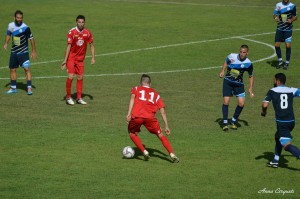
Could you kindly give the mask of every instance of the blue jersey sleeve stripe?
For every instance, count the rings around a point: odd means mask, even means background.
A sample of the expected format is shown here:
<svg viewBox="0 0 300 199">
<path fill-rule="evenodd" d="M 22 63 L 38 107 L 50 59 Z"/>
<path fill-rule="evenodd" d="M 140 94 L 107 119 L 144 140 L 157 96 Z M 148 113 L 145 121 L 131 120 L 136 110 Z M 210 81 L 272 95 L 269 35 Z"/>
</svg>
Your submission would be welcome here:
<svg viewBox="0 0 300 199">
<path fill-rule="evenodd" d="M 299 97 L 300 97 L 300 89 L 297 89 L 294 95 L 294 96 Z"/>
<path fill-rule="evenodd" d="M 7 29 L 6 35 L 11 36 L 12 33 L 8 30 Z"/>
</svg>

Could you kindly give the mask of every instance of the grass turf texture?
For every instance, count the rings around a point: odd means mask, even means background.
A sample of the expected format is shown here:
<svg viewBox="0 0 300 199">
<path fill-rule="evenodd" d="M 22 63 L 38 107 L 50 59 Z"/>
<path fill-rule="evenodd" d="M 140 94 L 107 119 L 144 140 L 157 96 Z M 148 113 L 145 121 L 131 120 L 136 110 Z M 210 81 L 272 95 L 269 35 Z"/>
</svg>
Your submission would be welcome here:
<svg viewBox="0 0 300 199">
<path fill-rule="evenodd" d="M 239 129 L 225 134 L 220 128 L 222 96 L 221 91 L 223 81 L 218 78 L 218 74 L 227 54 L 238 51 L 240 45 L 245 43 L 250 46 L 249 58 L 254 61 L 270 57 L 274 52 L 269 45 L 273 45 L 275 26 L 271 16 L 276 2 L 270 0 L 262 1 L 195 1 L 128 1 L 62 1 L 52 0 L 23 2 L 12 0 L 8 2 L 0 0 L 2 6 L 0 28 L 4 34 L 8 23 L 12 21 L 14 10 L 21 9 L 24 13 L 24 22 L 30 26 L 36 40 L 38 59 L 32 66 L 34 92 L 33 96 L 27 96 L 24 90 L 26 86 L 22 69 L 17 70 L 19 93 L 14 95 L 4 95 L 9 83 L 9 70 L 0 68 L 1 95 L 0 118 L 0 198 L 180 198 L 283 198 L 282 194 L 275 193 L 276 189 L 293 190 L 293 194 L 284 194 L 290 198 L 299 198 L 299 161 L 284 151 L 279 169 L 270 169 L 264 165 L 273 158 L 275 122 L 271 105 L 266 118 L 260 118 L 261 102 L 267 91 L 272 85 L 272 78 L 277 71 L 272 65 L 277 62 L 275 57 L 254 63 L 255 71 L 255 98 L 251 99 L 247 96 L 245 108 L 240 116 Z M 180 164 L 171 164 L 167 153 L 155 136 L 148 134 L 143 128 L 140 136 L 152 156 L 149 162 L 142 161 L 142 155 L 137 150 L 135 159 L 122 159 L 121 153 L 124 146 L 133 145 L 127 134 L 127 126 L 125 120 L 131 87 L 137 85 L 142 72 L 152 72 L 153 85 L 164 99 L 172 133 L 169 138 L 176 153 L 181 159 Z M 79 14 L 86 15 L 86 27 L 93 32 L 97 57 L 95 66 L 89 65 L 90 57 L 86 59 L 84 86 L 84 99 L 88 102 L 87 106 L 67 106 L 64 101 L 66 72 L 60 69 L 66 46 L 66 35 L 68 30 L 75 25 L 75 17 Z M 290 68 L 286 73 L 288 80 L 287 84 L 296 87 L 300 87 L 299 78 L 299 32 L 295 30 Z M 7 66 L 9 53 L 1 50 L 0 67 Z M 299 124 L 297 123 L 293 132 L 295 145 L 300 145 Z M 295 98 L 295 115 L 299 118 L 300 101 Z M 231 117 L 236 105 L 236 100 L 232 98 L 229 111 Z M 273 193 L 257 193 L 264 188 L 275 191 Z M 248 79 L 245 73 L 246 90 L 248 87 Z M 294 28 L 300 27 L 296 20 Z M 243 38 L 232 37 L 251 35 Z M 282 44 L 283 56 L 285 51 Z"/>
</svg>

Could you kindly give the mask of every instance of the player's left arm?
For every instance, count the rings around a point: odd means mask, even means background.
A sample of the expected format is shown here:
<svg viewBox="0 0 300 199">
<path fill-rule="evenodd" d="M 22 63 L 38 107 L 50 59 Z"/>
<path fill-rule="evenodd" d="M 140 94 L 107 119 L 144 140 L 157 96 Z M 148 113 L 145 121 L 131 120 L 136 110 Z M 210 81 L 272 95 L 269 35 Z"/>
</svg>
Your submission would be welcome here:
<svg viewBox="0 0 300 199">
<path fill-rule="evenodd" d="M 95 48 L 93 43 L 94 42 L 90 43 L 91 55 L 92 56 L 91 60 L 91 64 L 94 64 L 95 62 Z"/>
<path fill-rule="evenodd" d="M 288 23 L 292 23 L 297 20 L 297 15 L 296 6 L 295 6 L 292 11 L 292 17 L 289 19 L 287 19 Z"/>
<path fill-rule="evenodd" d="M 248 68 L 249 80 L 249 91 L 248 89 L 251 98 L 254 97 L 253 89 L 254 83 L 253 69 L 253 65 L 251 64 L 252 65 Z"/>
<path fill-rule="evenodd" d="M 251 98 L 254 97 L 253 89 L 254 81 L 254 76 L 253 75 L 249 77 L 249 90 L 248 90 L 251 97 Z"/>
<path fill-rule="evenodd" d="M 165 108 L 163 107 L 164 108 L 160 108 L 160 112 L 163 120 L 164 122 L 165 131 L 166 135 L 170 135 L 171 132 L 170 131 L 168 124 L 167 116 L 166 115 Z"/>
<path fill-rule="evenodd" d="M 32 37 L 30 40 L 31 45 L 32 49 L 31 58 L 33 58 L 35 61 L 37 58 L 36 47 L 34 38 Z"/>
<path fill-rule="evenodd" d="M 300 97 L 300 89 L 297 89 L 294 94 L 295 97 Z"/>
</svg>

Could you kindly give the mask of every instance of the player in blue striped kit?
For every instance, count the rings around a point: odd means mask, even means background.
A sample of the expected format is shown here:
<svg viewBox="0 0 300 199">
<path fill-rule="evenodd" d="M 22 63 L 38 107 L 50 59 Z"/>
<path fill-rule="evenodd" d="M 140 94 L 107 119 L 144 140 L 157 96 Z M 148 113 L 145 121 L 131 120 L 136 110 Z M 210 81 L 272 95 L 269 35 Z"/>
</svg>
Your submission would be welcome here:
<svg viewBox="0 0 300 199">
<path fill-rule="evenodd" d="M 290 62 L 291 53 L 292 31 L 293 25 L 293 21 L 297 20 L 297 18 L 296 5 L 295 5 L 288 0 L 284 0 L 281 2 L 277 3 L 275 8 L 273 17 L 277 23 L 277 28 L 275 36 L 275 48 L 278 59 L 278 64 L 276 68 L 278 69 L 283 66 L 283 69 L 287 70 Z M 280 45 L 281 45 L 281 42 L 285 42 L 286 50 L 286 60 L 285 65 L 283 62 Z"/>
<path fill-rule="evenodd" d="M 31 78 L 32 80 L 30 69 L 30 64 L 28 48 L 28 40 L 30 41 L 32 48 L 32 52 L 31 57 L 35 60 L 37 56 L 36 51 L 35 42 L 30 29 L 23 21 L 23 11 L 17 10 L 14 15 L 15 21 L 10 23 L 9 23 L 5 40 L 4 49 L 7 50 L 8 43 L 12 38 L 12 45 L 10 59 L 9 63 L 11 83 L 10 88 L 6 93 L 9 94 L 17 93 L 16 82 L 17 77 L 16 73 L 16 69 L 20 66 L 24 69 L 26 75 L 27 85 L 27 94 L 32 96 L 32 85 Z"/>
<path fill-rule="evenodd" d="M 253 65 L 251 61 L 247 57 L 249 49 L 248 45 L 242 45 L 240 48 L 239 54 L 233 53 L 229 54 L 226 59 L 219 74 L 219 77 L 222 78 L 224 77 L 223 86 L 223 103 L 222 107 L 223 119 L 223 131 L 228 131 L 228 110 L 230 99 L 234 94 L 238 98 L 238 103 L 236 107 L 235 112 L 231 120 L 231 129 L 237 129 L 236 122 L 244 107 L 246 94 L 245 93 L 244 85 L 243 80 L 243 74 L 247 71 L 249 75 L 250 84 L 249 85 L 249 92 L 251 97 L 255 96 L 254 95 L 253 90 L 254 79 L 253 74 Z M 225 73 L 226 70 L 226 75 Z"/>
<path fill-rule="evenodd" d="M 268 91 L 267 95 L 262 103 L 262 111 L 261 115 L 266 117 L 268 105 L 271 100 L 275 111 L 276 122 L 277 126 L 277 130 L 275 134 L 275 154 L 274 159 L 266 165 L 277 169 L 280 156 L 283 148 L 287 151 L 294 155 L 298 160 L 300 157 L 300 150 L 295 146 L 291 144 L 292 138 L 291 132 L 294 128 L 295 124 L 295 118 L 293 108 L 293 97 L 300 97 L 300 89 L 285 86 L 286 78 L 285 74 L 281 73 L 276 73 L 274 80 L 274 87 Z"/>
</svg>

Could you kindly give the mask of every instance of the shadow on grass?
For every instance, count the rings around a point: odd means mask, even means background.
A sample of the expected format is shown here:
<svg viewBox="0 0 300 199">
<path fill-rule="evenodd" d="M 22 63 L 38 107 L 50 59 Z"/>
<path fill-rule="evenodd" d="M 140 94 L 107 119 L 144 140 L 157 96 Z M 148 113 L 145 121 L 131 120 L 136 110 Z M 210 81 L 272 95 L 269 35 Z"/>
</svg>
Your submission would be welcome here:
<svg viewBox="0 0 300 199">
<path fill-rule="evenodd" d="M 236 124 L 238 128 L 242 127 L 241 123 L 243 123 L 243 126 L 249 126 L 249 123 L 247 121 L 238 119 L 236 123 Z M 218 124 L 222 130 L 223 126 L 223 118 L 217 118 L 215 122 L 218 123 Z M 231 121 L 229 121 L 229 124 L 231 124 Z"/>
<path fill-rule="evenodd" d="M 149 148 L 146 147 L 146 149 L 149 153 L 150 157 L 150 161 L 153 158 L 159 158 L 163 160 L 167 161 L 171 163 L 173 163 L 168 157 L 168 155 L 160 151 L 160 150 Z M 145 161 L 143 154 L 137 147 L 133 147 L 133 148 L 135 152 L 135 154 L 133 158 L 130 159 L 135 159 Z M 125 158 L 123 157 L 123 159 L 127 159 Z"/>
<path fill-rule="evenodd" d="M 284 156 L 293 156 L 291 155 L 281 155 L 279 162 L 279 167 L 282 168 L 283 168 L 295 171 L 300 171 L 300 169 L 295 168 L 291 167 L 288 166 L 288 160 L 284 158 L 286 157 Z M 263 154 L 256 157 L 255 156 L 255 160 L 257 160 L 264 159 L 268 161 L 265 163 L 272 161 L 274 156 L 274 153 L 272 152 L 264 152 Z"/>
<path fill-rule="evenodd" d="M 93 100 L 94 99 L 92 95 L 88 94 L 82 93 L 82 98 L 87 97 L 91 100 Z M 77 99 L 77 93 L 72 93 L 74 94 L 71 94 L 72 99 Z M 64 96 L 62 100 L 63 101 L 67 100 L 66 99 L 66 96 Z"/>
<path fill-rule="evenodd" d="M 277 60 L 274 60 L 270 61 L 265 62 L 268 64 L 272 67 L 276 68 L 277 64 L 278 66 L 278 61 Z"/>
<path fill-rule="evenodd" d="M 25 90 L 23 91 L 27 92 L 27 83 L 17 82 L 16 86 L 18 90 Z M 10 82 L 6 84 L 5 87 L 10 87 Z M 33 84 L 32 87 L 32 88 L 36 88 Z"/>
</svg>

